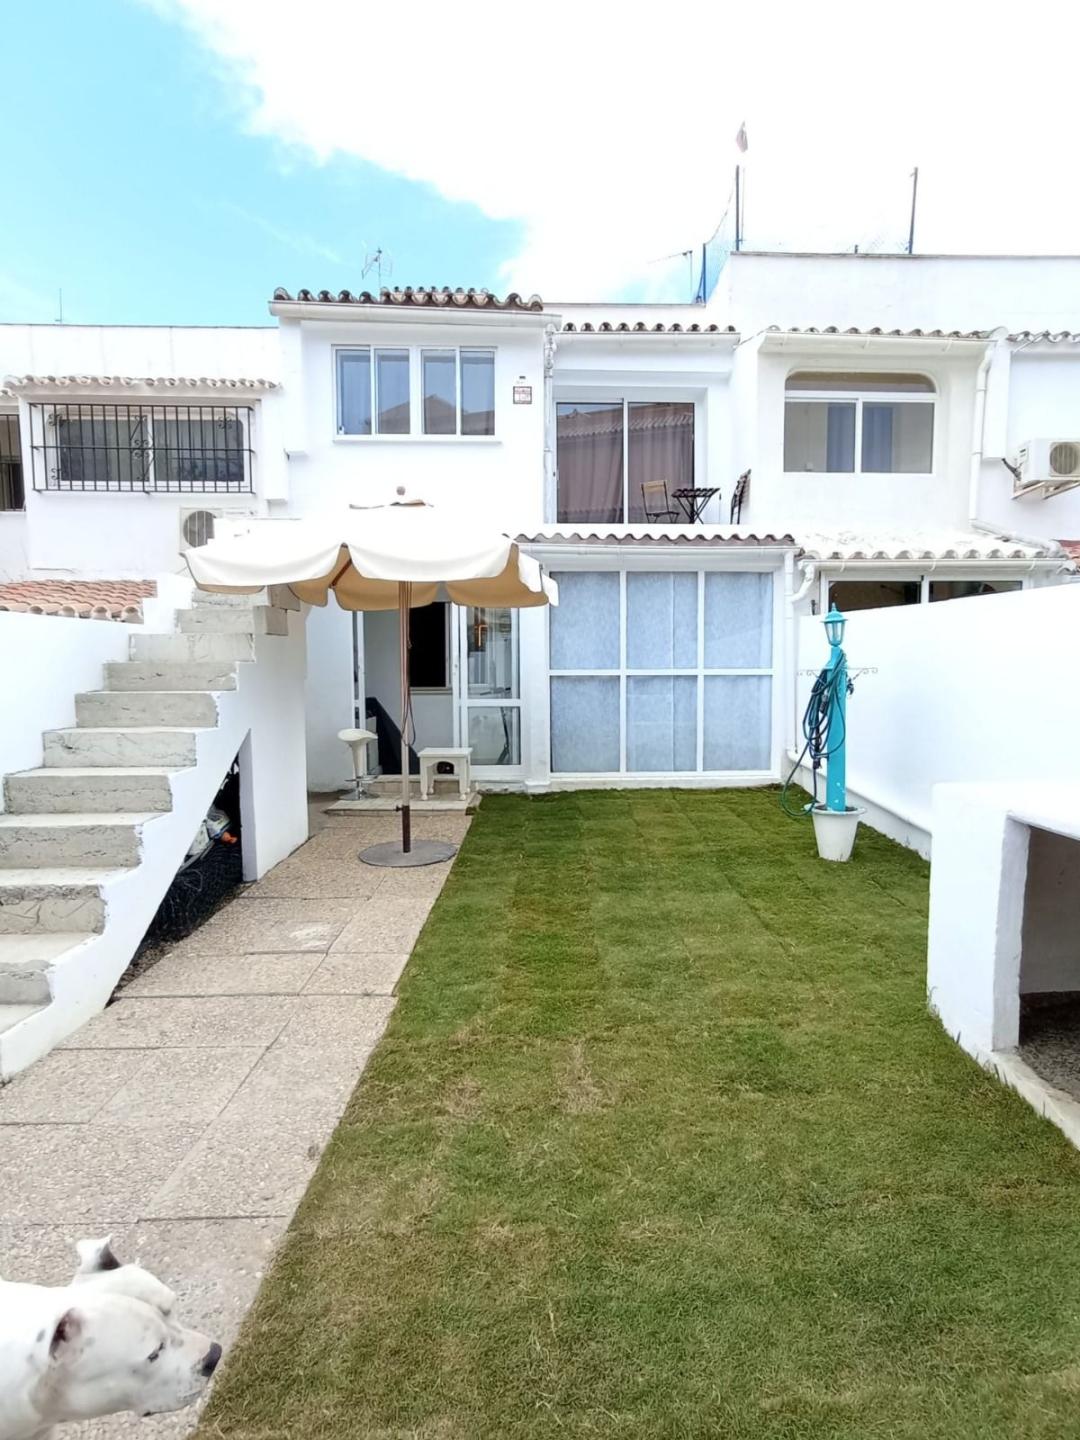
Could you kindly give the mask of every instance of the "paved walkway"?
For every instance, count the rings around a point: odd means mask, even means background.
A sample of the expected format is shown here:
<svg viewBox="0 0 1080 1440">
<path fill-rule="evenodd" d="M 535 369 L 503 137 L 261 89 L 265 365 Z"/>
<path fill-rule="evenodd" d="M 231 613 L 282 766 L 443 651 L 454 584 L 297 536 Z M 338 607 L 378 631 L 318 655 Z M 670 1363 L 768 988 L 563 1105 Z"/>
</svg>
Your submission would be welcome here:
<svg viewBox="0 0 1080 1440">
<path fill-rule="evenodd" d="M 179 1292 L 179 1315 L 228 1345 L 395 1003 L 393 989 L 450 866 L 378 871 L 357 862 L 359 848 L 397 834 L 397 816 L 377 815 L 334 821 L 126 988 L 119 1000 L 0 1093 L 0 1273 L 9 1278 L 58 1284 L 72 1272 L 75 1239 L 111 1232 L 121 1259 L 137 1259 Z M 195 1427 L 195 1410 L 147 1421 L 123 1416 L 64 1432 L 80 1437 L 178 1437 Z M 425 837 L 460 841 L 469 823 L 465 815 L 416 815 L 415 828 Z"/>
</svg>

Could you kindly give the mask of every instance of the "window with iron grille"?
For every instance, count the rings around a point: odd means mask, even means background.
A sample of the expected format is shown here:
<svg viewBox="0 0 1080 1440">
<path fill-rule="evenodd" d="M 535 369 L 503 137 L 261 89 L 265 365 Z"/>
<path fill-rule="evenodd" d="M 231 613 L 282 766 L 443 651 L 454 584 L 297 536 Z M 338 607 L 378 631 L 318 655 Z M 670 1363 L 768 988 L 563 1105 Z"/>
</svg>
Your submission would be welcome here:
<svg viewBox="0 0 1080 1440">
<path fill-rule="evenodd" d="M 252 406 L 61 403 L 31 404 L 31 449 L 34 487 L 39 490 L 93 492 L 250 493 L 252 489 Z"/>
<path fill-rule="evenodd" d="M 0 511 L 22 511 L 25 506 L 19 423 L 18 414 L 3 412 L 0 416 Z"/>
</svg>

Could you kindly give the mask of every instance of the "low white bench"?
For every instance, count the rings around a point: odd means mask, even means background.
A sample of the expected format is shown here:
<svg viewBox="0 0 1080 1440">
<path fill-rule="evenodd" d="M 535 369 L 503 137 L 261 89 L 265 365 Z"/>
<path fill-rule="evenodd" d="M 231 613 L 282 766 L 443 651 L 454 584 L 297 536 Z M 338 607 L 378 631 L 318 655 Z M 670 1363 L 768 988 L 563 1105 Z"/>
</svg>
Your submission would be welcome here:
<svg viewBox="0 0 1080 1440">
<path fill-rule="evenodd" d="M 427 799 L 431 795 L 432 783 L 435 778 L 456 780 L 461 798 L 465 801 L 471 792 L 470 773 L 471 748 L 424 747 L 419 752 L 421 798 Z M 438 768 L 443 762 L 452 766 L 452 775 L 445 772 L 439 773 Z"/>
</svg>

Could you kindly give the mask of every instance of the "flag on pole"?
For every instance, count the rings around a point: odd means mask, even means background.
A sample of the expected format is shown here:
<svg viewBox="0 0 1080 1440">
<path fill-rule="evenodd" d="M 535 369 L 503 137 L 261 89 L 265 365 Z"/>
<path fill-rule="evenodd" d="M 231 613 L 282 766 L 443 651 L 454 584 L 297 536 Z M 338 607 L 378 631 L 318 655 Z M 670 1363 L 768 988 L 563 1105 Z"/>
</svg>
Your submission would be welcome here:
<svg viewBox="0 0 1080 1440">
<path fill-rule="evenodd" d="M 745 120 L 740 126 L 735 138 L 735 142 L 738 149 L 741 153 L 746 153 L 748 149 L 748 141 Z"/>
</svg>

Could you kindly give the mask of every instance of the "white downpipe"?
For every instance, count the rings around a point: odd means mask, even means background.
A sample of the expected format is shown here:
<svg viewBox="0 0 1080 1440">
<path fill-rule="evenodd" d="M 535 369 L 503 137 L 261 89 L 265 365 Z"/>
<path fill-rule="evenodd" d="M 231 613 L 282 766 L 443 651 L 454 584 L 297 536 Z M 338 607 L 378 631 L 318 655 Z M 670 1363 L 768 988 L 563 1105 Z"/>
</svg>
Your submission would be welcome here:
<svg viewBox="0 0 1080 1440">
<path fill-rule="evenodd" d="M 796 674 L 798 666 L 798 640 L 796 606 L 806 597 L 816 578 L 816 564 L 812 561 L 800 561 L 803 579 L 798 591 L 794 590 L 794 555 L 787 551 L 784 562 L 785 623 L 786 637 L 785 691 L 784 702 L 785 728 L 784 743 L 786 752 L 791 755 L 796 742 L 796 718 L 797 691 Z"/>
<path fill-rule="evenodd" d="M 969 476 L 968 521 L 970 528 L 988 530 L 993 528 L 980 523 L 977 516 L 979 483 L 983 458 L 984 444 L 986 399 L 989 372 L 998 348 L 1007 338 L 1007 327 L 997 327 L 990 335 L 977 371 L 972 431 L 971 455 Z"/>
</svg>

